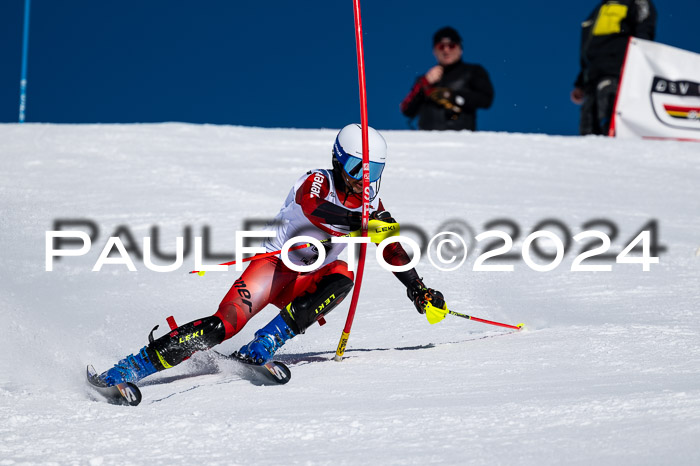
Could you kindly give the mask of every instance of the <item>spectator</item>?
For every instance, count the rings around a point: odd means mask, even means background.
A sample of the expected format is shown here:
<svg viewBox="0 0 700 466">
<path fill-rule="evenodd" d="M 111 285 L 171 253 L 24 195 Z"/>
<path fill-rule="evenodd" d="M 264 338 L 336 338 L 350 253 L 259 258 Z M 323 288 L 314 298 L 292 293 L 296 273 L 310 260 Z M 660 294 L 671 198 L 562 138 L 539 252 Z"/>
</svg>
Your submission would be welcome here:
<svg viewBox="0 0 700 466">
<path fill-rule="evenodd" d="M 628 40 L 631 36 L 649 40 L 654 40 L 657 13 L 654 6 L 650 0 L 603 0 L 582 24 L 580 59 L 581 69 L 571 93 L 571 100 L 578 105 L 582 105 L 579 130 L 581 135 L 594 134 L 608 134 L 616 97 L 621 69 L 625 57 Z"/>
<path fill-rule="evenodd" d="M 413 87 L 400 106 L 402 113 L 412 119 L 418 114 L 418 127 L 422 130 L 476 130 L 476 108 L 490 108 L 493 99 L 494 91 L 487 72 L 481 65 L 462 62 L 462 39 L 456 30 L 450 27 L 444 27 L 435 33 L 433 39 L 433 53 L 439 63 L 417 79 Z"/>
</svg>

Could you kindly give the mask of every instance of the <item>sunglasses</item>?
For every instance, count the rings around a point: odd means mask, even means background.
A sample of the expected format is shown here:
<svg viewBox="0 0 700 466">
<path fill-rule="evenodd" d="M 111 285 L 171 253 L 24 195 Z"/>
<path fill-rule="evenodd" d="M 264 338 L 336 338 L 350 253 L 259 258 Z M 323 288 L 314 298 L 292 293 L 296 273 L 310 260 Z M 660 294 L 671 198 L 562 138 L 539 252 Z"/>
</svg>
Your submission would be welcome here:
<svg viewBox="0 0 700 466">
<path fill-rule="evenodd" d="M 441 51 L 444 51 L 445 49 L 452 50 L 454 49 L 459 45 L 453 42 L 441 42 L 436 45 L 437 49 Z"/>
</svg>

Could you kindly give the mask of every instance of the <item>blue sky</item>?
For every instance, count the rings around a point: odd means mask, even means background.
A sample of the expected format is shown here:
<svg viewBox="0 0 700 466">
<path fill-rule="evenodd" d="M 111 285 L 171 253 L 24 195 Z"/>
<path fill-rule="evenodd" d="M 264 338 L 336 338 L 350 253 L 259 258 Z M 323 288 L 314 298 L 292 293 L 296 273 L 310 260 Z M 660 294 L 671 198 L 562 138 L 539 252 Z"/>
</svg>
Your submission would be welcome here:
<svg viewBox="0 0 700 466">
<path fill-rule="evenodd" d="M 118 123 L 174 121 L 271 127 L 336 128 L 360 120 L 352 0 L 239 2 L 219 0 L 182 1 L 148 0 L 33 0 L 29 51 L 27 121 L 63 123 Z M 497 94 L 492 109 L 478 112 L 479 130 L 577 134 L 579 108 L 570 103 L 568 95 L 577 73 L 580 24 L 598 2 L 594 0 L 528 2 L 505 0 L 498 2 L 452 1 L 435 2 L 365 0 L 362 4 L 368 100 L 369 124 L 380 129 L 405 129 L 409 127 L 398 106 L 416 78 L 434 64 L 431 48 L 432 32 L 445 25 L 456 27 L 464 38 L 464 61 L 482 64 L 490 74 Z M 1 0 L 0 9 L 0 122 L 17 122 L 24 0 Z M 699 0 L 655 1 L 658 10 L 657 41 L 700 53 L 697 31 L 700 8 Z"/>
</svg>

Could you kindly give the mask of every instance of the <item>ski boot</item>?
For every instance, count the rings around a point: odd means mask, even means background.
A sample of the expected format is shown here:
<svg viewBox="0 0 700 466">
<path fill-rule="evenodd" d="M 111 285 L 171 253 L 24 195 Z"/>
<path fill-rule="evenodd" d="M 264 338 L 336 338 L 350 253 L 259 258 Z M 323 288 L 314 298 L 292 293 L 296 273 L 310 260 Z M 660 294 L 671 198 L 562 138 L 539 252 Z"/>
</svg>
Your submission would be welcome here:
<svg viewBox="0 0 700 466">
<path fill-rule="evenodd" d="M 255 338 L 249 343 L 243 346 L 238 353 L 239 356 L 255 364 L 263 364 L 271 360 L 277 350 L 285 344 L 290 339 L 297 335 L 285 321 L 280 313 L 275 318 L 262 328 L 255 332 Z"/>
<path fill-rule="evenodd" d="M 344 275 L 335 273 L 323 277 L 317 284 L 315 291 L 306 293 L 296 298 L 271 321 L 255 333 L 255 338 L 249 343 L 241 348 L 237 355 L 255 364 L 263 364 L 271 360 L 277 350 L 290 339 L 299 334 L 305 333 L 306 329 L 316 322 L 324 323 L 323 317 L 338 305 L 350 291 L 353 285 L 353 280 Z"/>
<path fill-rule="evenodd" d="M 157 339 L 153 339 L 153 333 L 159 326 L 154 327 L 149 336 L 150 343 L 134 355 L 130 355 L 118 362 L 114 367 L 103 373 L 99 377 L 104 383 L 110 386 L 126 382 L 134 383 L 152 374 L 175 366 L 187 359 L 195 352 L 208 349 L 222 342 L 225 338 L 224 324 L 219 317 L 211 316 L 177 327 L 173 319 L 170 332 Z"/>
<path fill-rule="evenodd" d="M 111 386 L 127 382 L 134 383 L 158 371 L 150 360 L 145 347 L 134 355 L 130 355 L 120 361 L 112 368 L 102 373 L 99 377 L 106 385 Z"/>
</svg>

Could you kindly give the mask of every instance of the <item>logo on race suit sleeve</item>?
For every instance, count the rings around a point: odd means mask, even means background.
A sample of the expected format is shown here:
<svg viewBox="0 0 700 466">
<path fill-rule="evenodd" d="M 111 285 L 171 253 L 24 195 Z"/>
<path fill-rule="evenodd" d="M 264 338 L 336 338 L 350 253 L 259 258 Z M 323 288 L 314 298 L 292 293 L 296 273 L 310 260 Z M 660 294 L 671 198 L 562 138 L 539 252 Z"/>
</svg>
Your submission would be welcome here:
<svg viewBox="0 0 700 466">
<path fill-rule="evenodd" d="M 321 193 L 321 189 L 325 179 L 323 175 L 319 173 L 315 173 L 310 190 L 311 194 L 309 195 L 313 198 L 320 197 Z"/>
<path fill-rule="evenodd" d="M 652 106 L 656 117 L 664 124 L 674 128 L 700 130 L 700 83 L 684 80 L 674 81 L 656 76 L 653 80 L 650 95 Z"/>
</svg>

